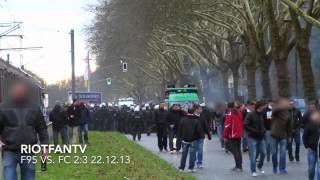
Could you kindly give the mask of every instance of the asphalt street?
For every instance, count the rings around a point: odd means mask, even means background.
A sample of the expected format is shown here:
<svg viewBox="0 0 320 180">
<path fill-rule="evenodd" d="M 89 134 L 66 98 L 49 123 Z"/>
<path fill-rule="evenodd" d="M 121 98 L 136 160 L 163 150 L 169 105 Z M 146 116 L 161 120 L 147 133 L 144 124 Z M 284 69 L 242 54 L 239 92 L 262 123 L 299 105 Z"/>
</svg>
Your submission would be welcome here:
<svg viewBox="0 0 320 180">
<path fill-rule="evenodd" d="M 264 168 L 265 174 L 261 175 L 257 177 L 251 177 L 249 166 L 249 158 L 248 153 L 243 153 L 243 165 L 244 171 L 239 173 L 231 171 L 231 168 L 234 167 L 234 163 L 233 158 L 231 154 L 227 154 L 220 148 L 219 143 L 216 137 L 210 141 L 206 140 L 204 147 L 204 168 L 198 170 L 192 174 L 200 180 L 245 180 L 249 179 L 268 180 L 307 180 L 307 153 L 305 148 L 301 146 L 300 162 L 289 162 L 287 157 L 287 168 L 288 174 L 285 175 L 275 174 L 272 173 L 272 162 L 265 162 Z M 155 134 L 153 134 L 150 136 L 143 135 L 142 140 L 138 143 L 144 147 L 168 162 L 174 166 L 174 167 L 178 167 L 180 160 L 181 154 L 171 154 L 167 152 L 159 152 L 157 145 L 157 138 Z M 127 136 L 130 138 L 132 136 Z"/>
</svg>

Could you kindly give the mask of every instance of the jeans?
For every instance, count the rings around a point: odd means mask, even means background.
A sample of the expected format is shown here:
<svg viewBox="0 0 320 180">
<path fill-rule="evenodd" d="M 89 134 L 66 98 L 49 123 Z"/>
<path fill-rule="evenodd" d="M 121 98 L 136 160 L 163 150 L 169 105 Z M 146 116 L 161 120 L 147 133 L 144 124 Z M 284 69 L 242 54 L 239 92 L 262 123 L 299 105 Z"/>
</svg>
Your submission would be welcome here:
<svg viewBox="0 0 320 180">
<path fill-rule="evenodd" d="M 174 146 L 173 140 L 175 135 L 175 131 L 174 128 L 169 127 L 168 130 L 169 145 L 170 152 L 171 151 L 175 150 L 174 149 L 173 145 Z"/>
<path fill-rule="evenodd" d="M 77 139 L 79 131 L 79 130 L 78 126 L 69 126 L 69 143 L 74 144 L 78 143 L 77 142 Z"/>
<path fill-rule="evenodd" d="M 266 149 L 267 161 L 271 160 L 270 159 L 271 151 L 271 131 L 269 130 L 267 131 L 266 131 L 265 135 L 265 139 Z"/>
<path fill-rule="evenodd" d="M 196 153 L 195 142 L 188 143 L 182 142 L 182 152 L 180 164 L 179 169 L 185 170 L 185 166 L 187 158 L 188 152 L 189 154 L 189 165 L 188 169 L 192 170 L 193 169 L 194 169 L 196 157 Z"/>
<path fill-rule="evenodd" d="M 88 124 L 81 124 L 83 125 L 79 125 L 78 130 L 79 134 L 78 132 L 79 136 L 79 143 L 82 144 L 88 144 Z"/>
<path fill-rule="evenodd" d="M 259 170 L 260 169 L 264 166 L 263 165 L 264 161 L 266 152 L 266 148 L 265 141 L 263 138 L 258 140 L 257 139 L 249 138 L 248 141 L 249 149 L 250 165 L 251 173 L 256 172 L 256 168 L 257 166 Z M 256 155 L 259 154 L 259 158 L 258 166 L 256 164 Z"/>
<path fill-rule="evenodd" d="M 224 141 L 222 136 L 223 134 L 223 125 L 221 124 L 222 125 L 218 125 L 217 128 L 217 135 L 219 139 L 221 146 L 221 148 L 224 148 Z"/>
<path fill-rule="evenodd" d="M 300 129 L 298 129 L 294 132 L 293 137 L 291 141 L 288 141 L 288 151 L 289 159 L 291 160 L 295 159 L 293 158 L 295 157 L 296 160 L 299 161 L 300 147 L 301 138 L 300 133 Z M 295 156 L 294 156 L 293 155 L 293 150 L 292 146 L 294 140 L 295 144 Z"/>
<path fill-rule="evenodd" d="M 59 134 L 60 134 L 62 141 L 62 142 L 64 145 L 68 145 L 69 143 L 68 127 L 66 126 L 65 126 L 60 130 L 54 130 L 53 128 L 53 137 L 54 145 L 58 145 L 59 143 Z"/>
<path fill-rule="evenodd" d="M 248 149 L 248 137 L 246 133 L 247 132 L 244 132 L 242 138 L 242 149 L 243 151 L 247 151 Z"/>
<path fill-rule="evenodd" d="M 314 180 L 315 174 L 315 170 L 317 162 L 317 152 L 309 148 L 307 149 L 308 153 L 308 176 L 309 180 Z M 319 169 L 318 167 L 318 171 L 319 173 Z"/>
<path fill-rule="evenodd" d="M 279 166 L 279 170 L 281 173 L 285 173 L 286 171 L 286 155 L 287 139 L 285 138 L 281 138 L 273 137 L 272 135 L 271 139 L 272 153 L 273 173 L 277 173 L 278 163 L 278 146 L 280 146 L 280 157 Z"/>
<path fill-rule="evenodd" d="M 21 154 L 18 152 L 4 151 L 3 154 L 3 167 L 4 171 L 3 172 L 3 176 L 4 180 L 18 180 L 16 169 L 18 163 L 20 167 L 21 179 L 22 180 L 34 180 L 35 178 L 35 165 L 32 161 L 28 162 L 29 161 L 25 160 L 21 162 Z M 31 155 L 25 155 L 28 156 L 33 156 Z"/>
<path fill-rule="evenodd" d="M 204 139 L 198 139 L 200 140 L 196 140 L 196 158 L 198 168 L 200 166 L 202 166 L 203 158 L 203 151 Z"/>
<path fill-rule="evenodd" d="M 242 169 L 242 161 L 241 144 L 241 139 L 229 139 L 229 141 L 228 139 L 226 143 L 225 146 L 226 144 L 226 149 L 232 153 L 235 161 L 236 166 L 234 167 L 241 169 Z"/>
</svg>

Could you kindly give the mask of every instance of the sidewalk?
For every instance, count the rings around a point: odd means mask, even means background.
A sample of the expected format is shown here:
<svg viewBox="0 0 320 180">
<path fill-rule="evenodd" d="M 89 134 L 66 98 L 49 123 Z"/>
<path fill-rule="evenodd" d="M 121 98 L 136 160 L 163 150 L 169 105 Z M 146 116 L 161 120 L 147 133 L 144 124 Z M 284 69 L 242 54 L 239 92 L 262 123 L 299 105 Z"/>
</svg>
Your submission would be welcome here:
<svg viewBox="0 0 320 180">
<path fill-rule="evenodd" d="M 272 162 L 265 162 L 264 168 L 265 174 L 255 178 L 251 176 L 249 168 L 249 160 L 248 153 L 243 153 L 243 163 L 244 171 L 240 173 L 235 173 L 230 170 L 234 165 L 233 159 L 232 155 L 226 153 L 222 151 L 219 145 L 218 139 L 214 138 L 213 140 L 209 141 L 205 141 L 204 150 L 204 169 L 198 170 L 193 175 L 197 177 L 197 179 L 202 180 L 246 180 L 250 179 L 269 180 L 307 180 L 307 153 L 303 146 L 301 148 L 300 159 L 301 159 L 299 163 L 295 162 L 289 162 L 287 157 L 287 168 L 288 174 L 286 175 L 272 174 Z M 159 153 L 157 145 L 157 138 L 155 134 L 153 134 L 150 136 L 143 135 L 142 140 L 138 143 L 147 149 L 151 151 L 174 166 L 178 167 L 180 160 L 180 154 Z M 127 136 L 131 139 L 133 137 Z"/>
</svg>

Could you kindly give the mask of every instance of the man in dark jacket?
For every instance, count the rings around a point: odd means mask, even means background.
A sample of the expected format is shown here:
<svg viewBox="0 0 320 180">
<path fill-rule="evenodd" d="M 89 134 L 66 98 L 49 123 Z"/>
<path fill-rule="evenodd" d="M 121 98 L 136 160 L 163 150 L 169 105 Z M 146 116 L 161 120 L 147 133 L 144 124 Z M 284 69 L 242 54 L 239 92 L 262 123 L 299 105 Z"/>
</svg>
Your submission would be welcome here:
<svg viewBox="0 0 320 180">
<path fill-rule="evenodd" d="M 218 139 L 219 139 L 222 150 L 225 151 L 225 147 L 224 140 L 222 136 L 223 135 L 224 123 L 225 107 L 225 105 L 221 103 L 218 103 L 216 106 L 215 111 L 212 116 L 213 116 L 214 122 L 214 126 L 216 127 Z"/>
<path fill-rule="evenodd" d="M 262 101 L 258 101 L 255 106 L 255 107 L 254 111 L 248 113 L 246 116 L 244 123 L 244 128 L 248 136 L 248 142 L 250 161 L 250 167 L 253 178 L 254 177 L 258 176 L 256 168 L 257 166 L 260 173 L 265 173 L 262 169 L 266 152 L 266 148 L 265 141 L 264 139 L 266 130 L 265 131 L 264 122 L 264 115 L 263 113 L 266 106 L 264 102 Z M 259 154 L 259 158 L 258 167 L 256 164 L 257 160 L 255 155 Z"/>
<path fill-rule="evenodd" d="M 194 105 L 195 113 L 194 113 L 198 118 L 199 116 L 199 121 L 201 126 L 201 130 L 200 137 L 196 142 L 196 159 L 197 167 L 200 169 L 204 168 L 203 167 L 203 147 L 204 143 L 205 135 L 207 135 L 208 139 L 211 140 L 210 128 L 209 127 L 207 117 L 208 117 L 207 114 L 203 114 L 203 108 L 199 105 Z"/>
<path fill-rule="evenodd" d="M 72 144 L 75 144 L 77 140 L 78 134 L 78 128 L 81 115 L 81 113 L 78 100 L 74 98 L 73 103 L 71 106 L 70 105 L 67 111 L 68 112 L 69 128 L 69 136 L 70 140 L 68 141 Z"/>
<path fill-rule="evenodd" d="M 45 120 L 39 106 L 35 104 L 36 100 L 29 98 L 30 89 L 26 83 L 21 81 L 18 81 L 13 83 L 11 91 L 11 97 L 2 104 L 0 106 L 0 132 L 1 140 L 4 144 L 1 149 L 3 150 L 3 162 L 4 168 L 3 175 L 3 179 L 8 180 L 13 180 L 17 179 L 17 175 L 16 168 L 18 163 L 20 166 L 21 180 L 35 180 L 35 164 L 31 161 L 24 161 L 20 162 L 21 156 L 30 156 L 30 154 L 21 154 L 21 145 L 32 145 L 37 144 L 39 139 L 41 144 L 48 144 L 48 134 Z M 46 151 L 43 156 L 47 156 Z"/>
<path fill-rule="evenodd" d="M 320 113 L 316 111 L 315 111 L 311 114 L 310 114 L 308 122 L 305 126 L 304 132 L 303 135 L 303 141 L 304 145 L 308 152 L 308 179 L 310 180 L 314 180 L 315 176 L 315 173 L 316 165 L 318 162 L 318 154 L 317 156 L 319 139 L 320 131 L 319 133 L 320 127 Z"/>
<path fill-rule="evenodd" d="M 158 141 L 158 146 L 161 153 L 163 150 L 167 151 L 167 129 L 168 125 L 167 120 L 167 115 L 168 113 L 166 109 L 165 111 L 165 103 L 163 102 L 162 101 L 159 105 L 159 109 L 154 112 L 153 116 L 153 120 L 156 124 L 157 133 Z"/>
<path fill-rule="evenodd" d="M 303 128 L 307 125 L 310 120 L 310 118 L 311 114 L 317 111 L 317 105 L 315 101 L 311 101 L 309 102 L 308 103 L 308 110 L 303 114 L 301 126 Z"/>
<path fill-rule="evenodd" d="M 68 122 L 67 120 L 67 116 L 65 116 L 64 110 L 58 103 L 53 109 L 50 114 L 49 117 L 49 121 L 53 122 L 52 123 L 53 140 L 55 145 L 58 145 L 59 143 L 59 134 L 60 134 L 63 144 L 68 144 L 68 136 L 67 131 L 64 130 L 64 129 Z"/>
<path fill-rule="evenodd" d="M 82 144 L 87 144 L 89 143 L 88 136 L 88 126 L 91 120 L 90 112 L 88 108 L 86 107 L 84 103 L 81 102 L 80 105 L 80 112 L 81 114 L 79 122 L 79 128 L 78 133 L 79 131 L 79 143 Z"/>
<path fill-rule="evenodd" d="M 290 119 L 292 126 L 292 133 L 290 137 L 289 135 L 288 142 L 288 151 L 289 159 L 290 161 L 294 161 L 294 158 L 298 163 L 300 159 L 299 156 L 300 152 L 300 148 L 301 136 L 300 131 L 302 119 L 302 115 L 299 109 L 296 108 L 293 100 L 291 101 L 290 102 L 291 107 L 289 110 L 290 115 Z M 294 140 L 295 144 L 295 156 L 293 156 L 293 150 L 292 145 Z"/>
<path fill-rule="evenodd" d="M 180 120 L 182 116 L 182 112 L 180 107 L 178 104 L 174 104 L 170 109 L 168 113 L 167 119 L 168 125 L 168 129 L 169 143 L 170 153 L 172 153 L 174 152 L 174 148 L 173 143 L 174 137 L 178 137 L 177 134 L 179 128 Z M 181 147 L 181 138 L 177 138 L 176 145 L 177 146 L 176 150 L 179 151 Z"/>
<path fill-rule="evenodd" d="M 271 132 L 272 156 L 273 168 L 273 172 L 276 173 L 278 172 L 278 148 L 280 145 L 280 153 L 279 170 L 281 174 L 285 174 L 287 173 L 286 168 L 286 159 L 287 139 L 290 137 L 292 133 L 292 124 L 290 120 L 290 112 L 289 114 L 290 104 L 288 100 L 283 98 L 276 102 L 276 105 L 272 113 L 271 128 Z"/>
<path fill-rule="evenodd" d="M 196 156 L 196 141 L 201 138 L 201 135 L 202 131 L 200 122 L 198 116 L 194 115 L 194 109 L 190 108 L 188 111 L 187 115 L 182 118 L 180 124 L 179 135 L 182 139 L 182 154 L 179 169 L 182 172 L 185 168 L 186 161 L 188 153 L 190 150 L 189 162 L 189 166 L 188 168 L 189 172 L 195 172 L 194 168 L 195 164 Z"/>
<path fill-rule="evenodd" d="M 135 109 L 130 116 L 131 120 L 131 127 L 133 138 L 134 142 L 135 141 L 137 136 L 138 136 L 138 141 L 142 140 L 141 139 L 141 135 L 143 130 L 144 125 L 143 121 L 142 112 L 141 113 L 139 107 L 135 108 Z"/>
<path fill-rule="evenodd" d="M 154 124 L 152 116 L 152 110 L 151 110 L 149 105 L 146 105 L 145 109 L 146 108 L 143 112 L 143 117 L 145 124 L 145 125 L 147 136 L 151 136 L 150 135 L 152 131 L 153 126 L 154 128 Z"/>
<path fill-rule="evenodd" d="M 272 114 L 273 102 L 270 100 L 269 99 L 267 106 L 267 107 L 264 112 L 264 126 L 266 130 L 265 137 L 266 148 L 267 162 L 271 161 L 270 160 L 271 152 L 271 122 Z"/>
</svg>

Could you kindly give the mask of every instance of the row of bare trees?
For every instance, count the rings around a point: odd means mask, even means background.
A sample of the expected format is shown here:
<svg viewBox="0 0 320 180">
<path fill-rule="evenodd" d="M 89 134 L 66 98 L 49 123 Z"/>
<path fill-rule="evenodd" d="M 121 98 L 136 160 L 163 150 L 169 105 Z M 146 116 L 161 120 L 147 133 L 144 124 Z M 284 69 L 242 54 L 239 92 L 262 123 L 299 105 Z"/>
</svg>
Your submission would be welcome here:
<svg viewBox="0 0 320 180">
<path fill-rule="evenodd" d="M 210 93 L 213 76 L 220 76 L 222 92 L 228 92 L 228 84 L 231 78 L 233 89 L 233 98 L 240 98 L 239 89 L 241 78 L 245 78 L 246 91 L 249 99 L 256 99 L 256 85 L 257 71 L 261 72 L 260 80 L 263 98 L 272 98 L 272 94 L 283 97 L 290 97 L 290 76 L 288 70 L 288 61 L 290 52 L 294 51 L 298 54 L 303 84 L 304 98 L 309 99 L 316 99 L 316 90 L 309 43 L 313 30 L 320 27 L 320 1 L 314 0 L 178 0 L 114 0 L 112 1 L 104 1 L 93 9 L 96 14 L 96 21 L 87 28 L 89 36 L 88 41 L 98 58 L 98 64 L 102 66 L 108 63 L 109 59 L 127 57 L 128 64 L 133 69 L 128 76 L 122 78 L 127 90 L 143 92 L 138 88 L 148 89 L 152 92 L 156 92 L 167 84 L 184 84 L 193 80 L 201 86 L 204 94 Z M 276 73 L 276 79 L 270 79 L 270 69 L 273 63 Z M 278 93 L 272 93 L 271 81 L 277 81 Z M 135 78 L 143 74 L 145 81 L 142 88 Z M 241 75 L 241 68 L 245 69 L 245 75 Z"/>
</svg>

